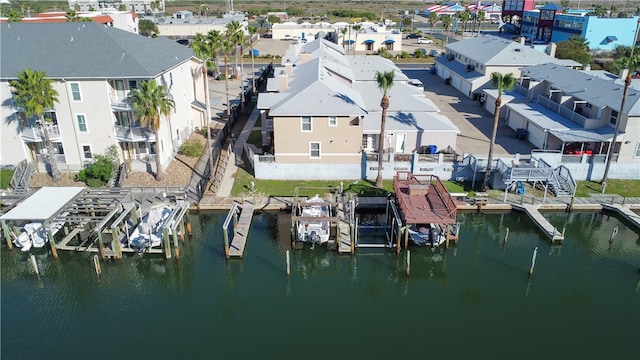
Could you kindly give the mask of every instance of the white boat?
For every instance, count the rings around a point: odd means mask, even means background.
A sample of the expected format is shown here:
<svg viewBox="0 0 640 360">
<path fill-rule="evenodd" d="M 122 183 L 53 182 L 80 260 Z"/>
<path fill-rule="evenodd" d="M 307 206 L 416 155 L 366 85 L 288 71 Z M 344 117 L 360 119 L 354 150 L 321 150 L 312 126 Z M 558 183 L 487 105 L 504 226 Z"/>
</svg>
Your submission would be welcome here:
<svg viewBox="0 0 640 360">
<path fill-rule="evenodd" d="M 328 242 L 330 234 L 330 221 L 326 219 L 324 220 L 302 220 L 298 222 L 297 231 L 297 241 L 305 242 L 309 242 L 313 244 L 318 243 L 322 244 Z M 330 207 L 328 203 L 317 195 L 307 200 L 304 203 L 300 204 L 301 208 L 300 217 L 309 218 L 315 217 L 320 218 L 328 218 L 331 216 L 330 211 Z"/>
<path fill-rule="evenodd" d="M 15 239 L 14 239 L 13 243 L 23 251 L 25 252 L 30 250 L 32 248 L 40 248 L 44 247 L 47 241 L 47 237 L 46 230 L 42 225 L 42 223 L 28 223 L 23 226 L 24 231 Z M 61 225 L 60 226 L 52 224 L 51 227 L 52 234 L 54 234 L 60 229 Z"/>
<path fill-rule="evenodd" d="M 163 230 L 165 223 L 172 213 L 171 207 L 164 205 L 157 206 L 151 207 L 148 214 L 143 217 L 139 225 L 134 230 L 130 236 L 124 240 L 131 247 L 139 249 L 153 248 L 162 245 Z"/>
<path fill-rule="evenodd" d="M 438 246 L 446 241 L 446 234 L 442 230 L 439 225 L 435 224 L 421 224 L 417 225 L 413 224 L 409 229 L 409 233 L 412 240 L 415 244 L 420 245 L 425 245 Z"/>
</svg>

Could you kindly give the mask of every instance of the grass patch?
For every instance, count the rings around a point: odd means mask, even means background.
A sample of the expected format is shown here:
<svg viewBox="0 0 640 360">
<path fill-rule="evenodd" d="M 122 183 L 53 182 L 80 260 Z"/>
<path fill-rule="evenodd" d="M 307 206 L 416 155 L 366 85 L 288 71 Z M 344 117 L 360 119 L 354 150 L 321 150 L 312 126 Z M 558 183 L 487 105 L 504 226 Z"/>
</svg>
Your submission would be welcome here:
<svg viewBox="0 0 640 360">
<path fill-rule="evenodd" d="M 252 144 L 257 147 L 256 148 L 260 149 L 262 146 L 262 136 L 261 131 L 252 131 L 250 133 L 246 143 L 251 144 Z"/>
<path fill-rule="evenodd" d="M 340 180 L 320 180 L 306 181 L 298 180 L 294 181 L 278 180 L 266 180 L 256 179 L 250 174 L 242 169 L 238 169 L 232 190 L 230 195 L 235 197 L 250 194 L 251 182 L 254 181 L 254 188 L 256 192 L 272 196 L 279 196 L 290 197 L 294 196 L 296 187 L 308 187 L 327 188 L 326 191 L 319 189 L 300 190 L 299 195 L 304 196 L 312 196 L 316 194 L 322 195 L 327 192 L 331 192 L 331 188 L 335 188 L 340 186 Z M 343 191 L 355 193 L 358 196 L 367 197 L 386 196 L 393 191 L 393 184 L 392 180 L 386 180 L 383 182 L 384 188 L 380 189 L 376 188 L 373 183 L 363 180 L 342 180 L 343 184 Z"/>
<path fill-rule="evenodd" d="M 10 186 L 10 182 L 14 173 L 14 170 L 8 169 L 3 169 L 1 170 L 0 171 L 0 189 L 8 189 Z"/>
<path fill-rule="evenodd" d="M 640 197 L 640 180 L 621 180 L 611 179 L 607 181 L 607 185 L 605 190 L 605 194 L 617 194 L 626 197 Z M 587 197 L 591 194 L 601 194 L 602 188 L 600 182 L 590 181 L 577 181 L 576 197 Z"/>
<path fill-rule="evenodd" d="M 178 152 L 180 154 L 190 157 L 195 158 L 193 157 L 198 157 L 203 153 L 204 149 L 204 145 L 200 140 L 196 139 L 189 139 L 183 143 Z"/>
</svg>

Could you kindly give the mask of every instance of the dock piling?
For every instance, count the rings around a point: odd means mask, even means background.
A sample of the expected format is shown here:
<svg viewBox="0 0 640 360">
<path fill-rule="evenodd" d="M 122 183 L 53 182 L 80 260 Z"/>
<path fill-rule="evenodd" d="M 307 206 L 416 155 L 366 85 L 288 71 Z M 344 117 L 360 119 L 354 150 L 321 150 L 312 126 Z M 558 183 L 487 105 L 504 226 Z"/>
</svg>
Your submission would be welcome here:
<svg viewBox="0 0 640 360">
<path fill-rule="evenodd" d="M 290 274 L 290 250 L 286 250 L 286 269 L 287 275 L 289 278 Z"/>
<path fill-rule="evenodd" d="M 95 270 L 97 275 L 100 276 L 101 274 L 101 268 L 100 261 L 98 255 L 94 255 L 93 259 L 94 265 Z"/>
<path fill-rule="evenodd" d="M 529 271 L 529 277 L 531 277 L 534 271 L 535 264 L 537 253 L 537 247 L 535 247 L 533 253 L 531 267 Z"/>
<path fill-rule="evenodd" d="M 407 262 L 406 266 L 407 264 L 406 273 L 408 277 L 410 274 L 410 250 L 407 250 Z"/>
<path fill-rule="evenodd" d="M 508 240 L 509 233 L 509 229 L 507 226 L 504 238 L 503 244 L 506 244 Z"/>
<path fill-rule="evenodd" d="M 30 260 L 34 271 L 37 276 L 39 277 L 39 271 L 36 259 L 34 255 L 32 253 L 30 256 Z"/>
<path fill-rule="evenodd" d="M 612 244 L 613 242 L 614 237 L 617 235 L 618 231 L 619 230 L 617 226 L 613 228 L 612 233 L 609 240 L 609 244 Z"/>
</svg>

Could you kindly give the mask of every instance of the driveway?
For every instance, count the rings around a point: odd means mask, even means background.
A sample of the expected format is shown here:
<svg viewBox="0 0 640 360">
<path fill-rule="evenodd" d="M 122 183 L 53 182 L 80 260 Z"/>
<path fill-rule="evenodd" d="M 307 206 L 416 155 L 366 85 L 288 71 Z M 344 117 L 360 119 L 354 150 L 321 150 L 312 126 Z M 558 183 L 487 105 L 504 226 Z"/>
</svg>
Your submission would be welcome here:
<svg viewBox="0 0 640 360">
<path fill-rule="evenodd" d="M 488 153 L 493 121 L 493 115 L 483 109 L 479 103 L 468 98 L 451 86 L 445 84 L 443 79 L 431 73 L 427 67 L 418 68 L 414 66 L 410 69 L 406 66 L 400 66 L 405 74 L 410 78 L 420 79 L 424 85 L 425 90 L 424 95 L 433 101 L 443 115 L 447 116 L 461 131 L 457 139 L 456 153 L 468 153 L 486 157 Z M 516 137 L 516 132 L 505 125 L 503 119 L 499 122 L 494 151 L 497 154 L 513 154 L 518 153 L 527 158 L 534 146 L 526 140 L 521 140 Z"/>
</svg>

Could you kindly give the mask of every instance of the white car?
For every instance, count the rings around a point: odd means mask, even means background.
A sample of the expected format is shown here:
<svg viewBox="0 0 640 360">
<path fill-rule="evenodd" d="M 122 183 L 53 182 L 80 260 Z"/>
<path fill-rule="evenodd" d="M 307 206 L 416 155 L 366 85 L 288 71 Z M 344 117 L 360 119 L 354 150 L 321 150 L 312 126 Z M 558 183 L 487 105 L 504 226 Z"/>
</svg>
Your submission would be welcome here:
<svg viewBox="0 0 640 360">
<path fill-rule="evenodd" d="M 418 79 L 409 79 L 407 83 L 416 87 L 422 92 L 424 92 L 424 87 L 422 82 Z"/>
<path fill-rule="evenodd" d="M 418 38 L 418 44 L 433 44 L 433 41 L 430 39 L 422 38 Z"/>
</svg>

